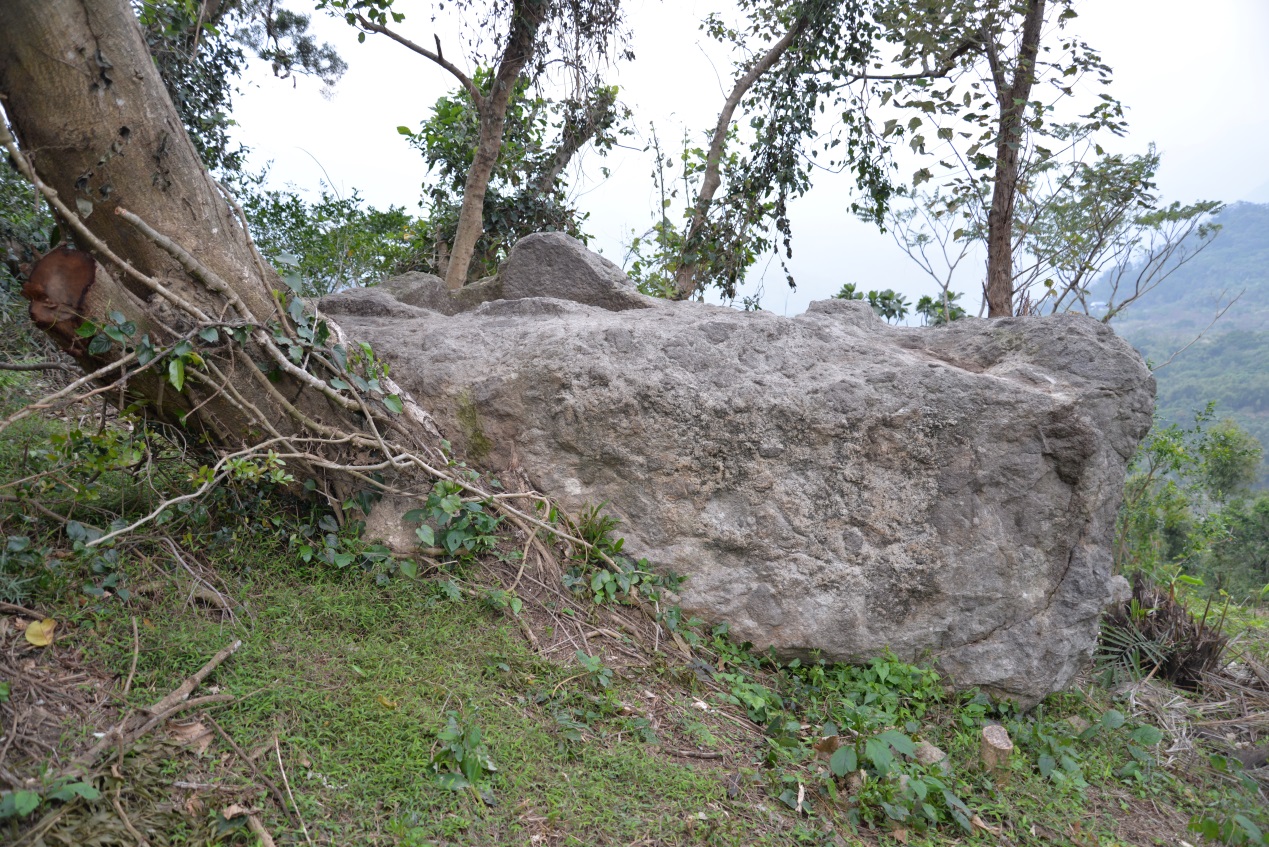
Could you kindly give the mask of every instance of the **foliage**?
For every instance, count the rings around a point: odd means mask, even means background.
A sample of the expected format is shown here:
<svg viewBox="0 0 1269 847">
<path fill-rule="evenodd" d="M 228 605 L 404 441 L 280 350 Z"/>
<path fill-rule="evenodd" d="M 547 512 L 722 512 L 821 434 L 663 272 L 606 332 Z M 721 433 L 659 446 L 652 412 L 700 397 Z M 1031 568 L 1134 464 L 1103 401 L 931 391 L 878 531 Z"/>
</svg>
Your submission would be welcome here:
<svg viewBox="0 0 1269 847">
<path fill-rule="evenodd" d="M 1068 23 L 1077 16 L 1071 0 L 1058 0 L 1047 5 L 1041 0 L 1003 4 L 981 0 L 941 0 L 930 3 L 883 2 L 876 13 L 898 66 L 911 72 L 936 67 L 948 69 L 940 79 L 898 77 L 872 84 L 881 106 L 891 105 L 899 112 L 882 127 L 883 138 L 906 141 L 913 152 L 927 154 L 927 133 L 931 149 L 940 153 L 939 169 L 947 174 L 935 195 L 948 217 L 942 223 L 960 239 L 971 233 L 986 242 L 988 257 L 986 292 L 993 316 L 1031 309 L 1029 299 L 1013 285 L 1016 236 L 1026 229 L 1020 225 L 1018 196 L 1036 179 L 1035 170 L 1097 133 L 1124 134 L 1123 106 L 1105 91 L 1097 94 L 1076 122 L 1057 120 L 1059 103 L 1087 90 L 1087 82 L 1109 85 L 1112 71 L 1093 48 L 1068 33 Z M 913 188 L 935 177 L 928 166 L 913 173 Z M 962 226 L 951 224 L 951 218 L 961 218 Z"/>
<path fill-rule="evenodd" d="M 51 802 L 66 803 L 76 798 L 82 798 L 89 801 L 98 799 L 102 794 L 96 787 L 84 781 L 63 778 L 40 790 L 26 789 L 0 792 L 0 821 L 10 818 L 22 818 L 32 814 L 45 804 Z"/>
<path fill-rule="evenodd" d="M 595 603 L 618 602 L 623 599 L 636 602 L 641 596 L 655 600 L 663 589 L 673 590 L 681 580 L 673 575 L 656 574 L 646 559 L 635 560 L 623 554 L 624 539 L 613 536 L 621 521 L 613 516 L 601 514 L 602 504 L 584 508 L 575 524 L 568 524 L 574 535 L 587 543 L 575 550 L 574 559 L 576 563 L 563 574 L 563 584 L 573 593 L 590 592 Z"/>
<path fill-rule="evenodd" d="M 560 231 L 586 241 L 581 228 L 584 218 L 567 200 L 564 173 L 572 158 L 589 144 L 602 155 L 610 150 L 624 130 L 619 126 L 623 116 L 615 87 L 598 85 L 579 96 L 556 101 L 531 91 L 530 81 L 522 76 L 516 83 L 506 110 L 502 147 L 484 198 L 483 225 L 468 278 L 476 279 L 493 274 L 513 244 L 530 233 Z M 431 270 L 444 274 L 449 248 L 454 242 L 469 169 L 478 144 L 481 119 L 469 93 L 462 87 L 438 99 L 430 115 L 415 132 L 404 125 L 397 130 L 422 152 L 435 181 L 424 186 L 429 223 L 420 229 L 421 240 L 417 251 Z M 492 71 L 481 67 L 472 80 L 487 97 L 495 79 Z"/>
<path fill-rule="evenodd" d="M 910 305 L 904 296 L 890 289 L 861 292 L 855 283 L 845 283 L 835 297 L 839 299 L 854 300 L 866 300 L 877 315 L 888 322 L 897 324 L 903 321 L 909 314 Z M 936 303 L 927 295 L 918 303 L 917 310 L 927 325 L 937 325 L 943 322 L 943 302 Z M 963 317 L 965 312 L 956 306 L 951 309 L 952 320 Z M 948 300 L 953 301 L 960 295 L 954 293 Z"/>
<path fill-rule="evenodd" d="M 481 791 L 487 791 L 488 780 L 498 770 L 484 744 L 481 728 L 473 724 L 460 725 L 458 712 L 448 712 L 446 728 L 437 733 L 437 747 L 432 756 L 431 765 L 438 785 L 448 790 L 455 791 L 470 789 L 479 796 Z"/>
<path fill-rule="evenodd" d="M 275 74 L 283 79 L 293 74 L 315 75 L 331 86 L 347 67 L 330 44 L 319 44 L 308 31 L 310 17 L 287 9 L 273 0 L 228 0 L 214 4 L 185 0 L 132 0 L 149 50 L 167 90 L 203 162 L 209 169 L 235 181 L 241 177 L 245 147 L 234 147 L 229 138 L 234 87 L 246 66 L 247 56 L 244 47 L 271 64 Z"/>
<path fill-rule="evenodd" d="M 405 514 L 404 520 L 422 524 L 415 530 L 421 544 L 426 548 L 439 547 L 443 554 L 462 562 L 491 551 L 497 542 L 496 533 L 503 518 L 486 511 L 486 504 L 477 498 L 465 497 L 463 489 L 455 483 L 447 480 L 439 480 L 434 485 L 423 508 L 411 510 Z"/>
<path fill-rule="evenodd" d="M 917 301 L 916 311 L 922 318 L 923 324 L 929 326 L 940 326 L 967 316 L 965 309 L 957 302 L 962 294 L 958 292 L 945 292 L 943 297 L 933 297 L 929 295 L 924 295 Z"/>
<path fill-rule="evenodd" d="M 1176 585 L 1159 586 L 1139 570 L 1134 576 L 1132 598 L 1108 613 L 1103 623 L 1098 652 L 1098 663 L 1104 674 L 1107 687 L 1125 678 L 1136 680 L 1156 676 L 1187 690 L 1198 690 L 1205 674 L 1212 672 L 1220 666 L 1228 639 L 1222 632 L 1228 600 L 1218 612 L 1212 610 L 1210 597 L 1200 617 L 1194 616 L 1177 594 Z"/>
<path fill-rule="evenodd" d="M 307 297 L 321 297 L 349 287 L 371 285 L 391 276 L 421 267 L 421 235 L 427 224 L 409 216 L 401 207 L 390 207 L 386 212 L 366 205 L 355 190 L 346 199 L 323 190 L 318 201 L 310 203 L 294 193 L 274 190 L 252 191 L 245 194 L 243 205 L 255 242 L 263 255 L 286 274 L 295 274 L 299 281 L 298 293 Z"/>
<path fill-rule="evenodd" d="M 1269 584 L 1269 493 L 1262 493 L 1253 499 L 1236 499 L 1221 511 L 1225 532 L 1214 541 L 1195 569 L 1207 585 L 1236 597 L 1246 597 L 1263 601 L 1268 596 L 1265 589 Z"/>
<path fill-rule="evenodd" d="M 443 242 L 438 228 L 436 263 L 444 269 L 448 288 L 457 290 L 472 277 L 471 264 L 483 231 L 486 195 L 504 149 L 506 112 L 521 87 L 544 80 L 549 62 L 560 60 L 570 69 L 576 108 L 565 108 L 562 141 L 551 169 L 536 187 L 541 193 L 551 193 L 560 172 L 580 147 L 606 123 L 616 93 L 598 84 L 595 70 L 615 53 L 628 57 L 621 0 L 517 0 L 503 4 L 485 4 L 475 0 L 455 0 L 450 10 L 458 13 L 467 42 L 465 51 L 477 70 L 469 74 L 445 58 L 439 37 L 435 38 L 435 51 L 407 40 L 391 29 L 406 18 L 390 0 L 319 0 L 318 8 L 328 10 L 359 30 L 360 41 L 369 33 L 384 34 L 442 68 L 459 82 L 474 120 L 475 133 L 466 134 L 476 143 L 462 144 L 466 124 L 452 108 L 446 110 L 439 136 L 451 153 L 456 146 L 461 155 L 453 160 L 455 173 L 462 172 L 461 193 L 446 199 L 454 206 L 453 243 Z M 504 232 L 518 225 L 513 222 L 500 226 Z M 481 262 L 490 260 L 487 246 Z"/>
<path fill-rule="evenodd" d="M 1155 179 L 1161 158 L 1152 144 L 1145 155 L 1111 155 L 1094 145 L 1095 155 L 1091 163 L 1082 157 L 1068 163 L 1054 157 L 1037 161 L 1019 194 L 1014 230 L 1021 249 L 1014 272 L 1015 297 L 1027 297 L 1032 311 L 1077 310 L 1108 321 L 1147 294 L 1205 249 L 1221 228 L 1208 222 L 1223 206 L 1213 201 L 1161 204 Z"/>
<path fill-rule="evenodd" d="M 1212 223 L 1220 227 L 1220 234 L 1204 251 L 1201 258 L 1180 268 L 1149 297 L 1115 320 L 1116 330 L 1138 346 L 1147 340 L 1149 354 L 1161 363 L 1205 327 L 1231 297 L 1245 290 L 1236 307 L 1223 315 L 1214 328 L 1221 332 L 1258 330 L 1264 327 L 1269 314 L 1269 204 L 1232 203 L 1213 216 Z M 1209 333 L 1201 344 L 1196 344 L 1167 369 L 1185 368 L 1188 359 L 1202 356 L 1213 335 Z M 1093 298 L 1105 301 L 1108 286 L 1099 281 L 1094 287 Z M 1161 388 L 1165 388 L 1170 376 L 1167 371 L 1160 371 Z"/>
<path fill-rule="evenodd" d="M 685 186 L 700 178 L 699 192 L 689 198 L 679 252 L 673 259 L 678 297 L 692 296 L 715 286 L 726 299 L 735 299 L 737 286 L 758 257 L 774 248 L 778 234 L 785 260 L 793 255 L 789 202 L 809 190 L 814 166 L 853 171 L 865 207 L 882 215 L 893 191 L 884 162 L 886 154 L 860 102 L 847 92 L 848 84 L 863 77 L 877 32 L 860 2 L 741 0 L 737 9 L 745 21 L 735 26 L 712 12 L 701 28 L 741 57 L 735 62 L 735 86 L 724 105 L 706 150 L 685 143 L 682 167 Z M 825 138 L 817 131 L 817 117 L 827 110 L 843 116 L 835 131 Z M 743 139 L 731 116 L 737 108 L 750 115 Z M 752 45 L 756 42 L 765 46 L 755 54 Z M 786 278 L 791 287 L 795 284 L 786 267 Z"/>
<path fill-rule="evenodd" d="M 1260 462 L 1259 445 L 1230 422 L 1214 423 L 1214 405 L 1209 404 L 1187 429 L 1175 424 L 1155 427 L 1143 441 L 1130 464 L 1123 505 L 1118 519 L 1114 558 L 1119 569 L 1155 571 L 1170 564 L 1192 565 L 1208 548 L 1213 539 L 1226 532 L 1221 509 L 1233 492 L 1227 488 L 1232 484 L 1246 485 Z"/>
</svg>

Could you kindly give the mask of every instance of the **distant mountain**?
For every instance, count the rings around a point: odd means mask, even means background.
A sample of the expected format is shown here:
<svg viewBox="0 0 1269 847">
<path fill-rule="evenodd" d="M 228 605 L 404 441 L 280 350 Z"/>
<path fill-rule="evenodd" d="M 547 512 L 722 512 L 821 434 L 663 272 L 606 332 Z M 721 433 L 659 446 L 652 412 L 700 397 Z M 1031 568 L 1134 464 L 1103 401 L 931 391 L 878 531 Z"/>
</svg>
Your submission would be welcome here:
<svg viewBox="0 0 1269 847">
<path fill-rule="evenodd" d="M 1207 248 L 1113 322 L 1114 328 L 1156 366 L 1159 389 L 1158 408 L 1164 421 L 1186 423 L 1209 401 L 1217 400 L 1217 416 L 1233 418 L 1269 448 L 1269 204 L 1237 203 L 1226 208 L 1216 220 L 1223 228 Z M 1195 342 L 1224 304 L 1241 291 L 1241 298 Z M 1269 487 L 1269 466 L 1262 466 L 1261 487 Z M 1159 367 L 1175 354 L 1167 366 Z"/>
</svg>

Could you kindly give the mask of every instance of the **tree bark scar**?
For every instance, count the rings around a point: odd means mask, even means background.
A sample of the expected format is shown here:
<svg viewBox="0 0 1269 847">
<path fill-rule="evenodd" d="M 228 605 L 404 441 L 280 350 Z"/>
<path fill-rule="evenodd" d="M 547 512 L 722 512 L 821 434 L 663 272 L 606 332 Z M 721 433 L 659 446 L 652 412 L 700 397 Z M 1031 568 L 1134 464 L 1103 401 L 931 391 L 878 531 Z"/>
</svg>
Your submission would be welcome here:
<svg viewBox="0 0 1269 847">
<path fill-rule="evenodd" d="M 52 336 L 62 350 L 77 355 L 84 354 L 84 339 L 79 338 L 75 331 L 83 324 L 82 309 L 88 292 L 95 280 L 96 263 L 91 254 L 66 246 L 61 246 L 49 252 L 35 264 L 20 293 L 30 302 L 29 314 L 33 322 Z"/>
</svg>

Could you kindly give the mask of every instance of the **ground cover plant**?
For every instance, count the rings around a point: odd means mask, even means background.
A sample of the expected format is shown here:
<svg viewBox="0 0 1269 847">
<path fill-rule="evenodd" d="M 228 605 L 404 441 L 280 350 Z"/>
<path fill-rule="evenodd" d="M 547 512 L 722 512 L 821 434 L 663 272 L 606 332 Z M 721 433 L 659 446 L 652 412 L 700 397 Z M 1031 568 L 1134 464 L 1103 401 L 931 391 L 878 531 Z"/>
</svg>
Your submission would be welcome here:
<svg viewBox="0 0 1269 847">
<path fill-rule="evenodd" d="M 415 513 L 419 551 L 407 559 L 359 537 L 358 522 L 292 496 L 265 462 L 104 546 L 87 542 L 197 485 L 199 467 L 143 424 L 96 408 L 26 421 L 4 441 L 0 630 L 0 715 L 4 730 L 0 829 L 12 843 L 331 844 L 534 844 L 1175 843 L 1178 838 L 1261 844 L 1268 828 L 1256 758 L 1265 714 L 1236 716 L 1230 702 L 1256 692 L 1264 622 L 1238 606 L 1233 665 L 1210 667 L 1206 693 L 1172 687 L 1139 661 L 1023 713 L 973 692 L 952 693 L 934 671 L 882 656 L 861 667 L 776 661 L 677 610 L 671 580 L 623 554 L 619 524 L 598 506 L 570 519 L 543 502 L 537 513 L 560 532 L 519 532 L 483 501 L 439 482 Z M 1012 738 L 1014 754 L 993 770 L 981 764 L 982 730 L 995 723 Z M 165 697 L 202 668 L 209 672 L 178 701 Z"/>
</svg>

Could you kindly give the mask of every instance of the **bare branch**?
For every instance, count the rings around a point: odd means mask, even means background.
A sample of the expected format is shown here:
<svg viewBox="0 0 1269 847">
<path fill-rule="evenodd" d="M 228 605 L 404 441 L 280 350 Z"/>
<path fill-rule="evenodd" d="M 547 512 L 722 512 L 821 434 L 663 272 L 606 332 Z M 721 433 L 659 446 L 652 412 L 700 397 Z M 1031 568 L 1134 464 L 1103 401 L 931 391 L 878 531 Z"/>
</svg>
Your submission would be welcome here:
<svg viewBox="0 0 1269 847">
<path fill-rule="evenodd" d="M 371 21 L 359 14 L 357 18 L 358 23 L 363 29 L 384 35 L 422 56 L 434 62 L 455 77 L 472 98 L 478 109 L 482 107 L 484 100 L 484 95 L 475 84 L 471 77 L 467 76 L 463 71 L 443 57 L 441 53 L 439 36 L 434 36 L 437 50 L 434 52 L 425 48 L 382 25 Z"/>
</svg>

